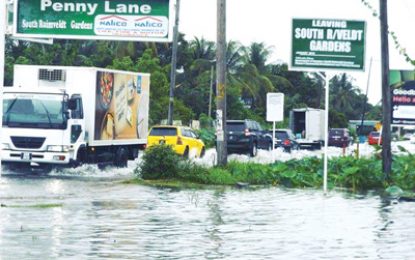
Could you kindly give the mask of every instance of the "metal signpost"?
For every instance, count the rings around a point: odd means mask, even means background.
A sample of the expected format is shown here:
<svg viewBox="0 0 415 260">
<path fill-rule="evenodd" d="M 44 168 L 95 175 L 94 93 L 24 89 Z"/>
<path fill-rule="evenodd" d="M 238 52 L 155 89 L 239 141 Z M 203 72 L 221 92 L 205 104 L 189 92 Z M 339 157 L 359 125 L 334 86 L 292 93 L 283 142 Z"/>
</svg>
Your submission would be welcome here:
<svg viewBox="0 0 415 260">
<path fill-rule="evenodd" d="M 366 21 L 354 21 L 334 19 L 293 19 L 292 28 L 292 39 L 291 66 L 292 70 L 309 71 L 326 71 L 325 75 L 321 76 L 325 78 L 326 85 L 325 106 L 325 132 L 324 165 L 324 192 L 327 193 L 327 179 L 328 157 L 327 153 L 328 141 L 329 89 L 329 82 L 330 78 L 327 72 L 331 70 L 335 71 L 352 70 L 363 71 L 365 66 L 365 39 Z"/>
<path fill-rule="evenodd" d="M 174 12 L 174 5 L 173 0 L 159 0 L 155 1 L 147 0 L 138 1 L 126 0 L 86 0 L 82 1 L 72 0 L 15 0 L 14 25 L 13 35 L 17 37 L 51 38 L 72 39 L 105 40 L 147 41 L 162 42 L 171 42 L 172 38 L 172 26 L 171 17 Z"/>
<path fill-rule="evenodd" d="M 276 149 L 275 148 L 275 134 L 276 122 L 280 122 L 284 120 L 284 94 L 282 93 L 267 93 L 267 97 L 266 116 L 266 120 L 269 122 L 273 122 L 272 144 L 272 150 Z"/>
</svg>

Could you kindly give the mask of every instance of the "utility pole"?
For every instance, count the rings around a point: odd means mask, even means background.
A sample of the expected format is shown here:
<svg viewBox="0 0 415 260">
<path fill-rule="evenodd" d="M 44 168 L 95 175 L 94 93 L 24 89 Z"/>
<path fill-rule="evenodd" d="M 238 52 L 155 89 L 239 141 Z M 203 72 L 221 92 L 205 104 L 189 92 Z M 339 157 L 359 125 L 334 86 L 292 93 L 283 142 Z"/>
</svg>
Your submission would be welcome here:
<svg viewBox="0 0 415 260">
<path fill-rule="evenodd" d="M 386 181 L 390 181 L 390 176 L 392 169 L 391 137 L 391 95 L 389 83 L 389 59 L 388 28 L 387 5 L 387 0 L 380 0 L 380 10 L 381 44 L 381 56 L 382 78 L 382 101 L 383 105 L 382 136 L 382 149 L 383 167 L 384 177 Z"/>
<path fill-rule="evenodd" d="M 2 1 L 0 4 L 0 88 L 3 89 L 4 85 L 4 75 L 5 63 L 4 65 L 5 59 L 5 43 L 6 23 L 6 1 Z M 0 91 L 0 102 L 1 104 L 3 100 L 2 91 Z M 1 152 L 0 154 L 0 179 L 1 177 Z M 0 114 L 3 114 L 2 107 L 1 105 L 0 110 Z M 0 120 L 0 130 L 2 127 L 2 123 Z"/>
<path fill-rule="evenodd" d="M 216 123 L 217 121 L 216 131 L 217 153 L 218 157 L 217 164 L 223 166 L 227 164 L 227 155 L 226 132 L 226 48 L 226 0 L 217 0 L 217 32 L 216 71 L 217 71 L 216 78 L 217 83 L 216 94 L 217 111 L 216 112 Z"/>
<path fill-rule="evenodd" d="M 168 125 L 173 125 L 173 112 L 174 94 L 174 90 L 176 78 L 177 59 L 178 39 L 178 34 L 179 18 L 180 4 L 180 0 L 176 0 L 175 13 L 176 11 L 175 22 L 173 32 L 173 39 L 171 68 L 170 81 L 169 103 L 168 114 Z"/>
<path fill-rule="evenodd" d="M 211 64 L 211 68 L 210 81 L 210 86 L 209 97 L 208 114 L 208 118 L 211 118 L 212 99 L 213 91 L 213 83 L 214 69 L 213 64 Z"/>
<path fill-rule="evenodd" d="M 366 109 L 366 105 L 368 101 L 368 93 L 371 74 L 372 65 L 373 61 L 373 57 L 371 57 L 370 62 L 368 76 L 366 90 L 365 99 L 363 99 L 362 104 L 362 114 L 360 127 L 358 131 L 357 132 L 358 138 L 362 135 L 363 128 L 364 124 Z M 359 158 L 360 154 L 359 143 L 360 145 L 360 139 L 359 139 L 358 139 L 357 146 L 357 151 L 356 155 L 357 159 Z"/>
</svg>

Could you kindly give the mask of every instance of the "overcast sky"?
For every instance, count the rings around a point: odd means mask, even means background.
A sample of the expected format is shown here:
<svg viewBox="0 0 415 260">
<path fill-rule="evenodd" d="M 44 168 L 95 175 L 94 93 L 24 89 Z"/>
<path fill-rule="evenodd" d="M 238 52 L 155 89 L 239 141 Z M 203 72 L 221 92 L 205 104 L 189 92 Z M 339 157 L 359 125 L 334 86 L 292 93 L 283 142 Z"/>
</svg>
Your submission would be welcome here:
<svg viewBox="0 0 415 260">
<path fill-rule="evenodd" d="M 379 19 L 373 16 L 371 11 L 359 0 L 231 0 L 227 0 L 227 41 L 231 40 L 238 41 L 245 45 L 255 42 L 263 42 L 274 51 L 270 62 L 283 62 L 288 63 L 290 59 L 291 41 L 291 28 L 292 18 L 323 18 L 357 20 L 367 20 L 366 43 L 366 67 L 365 72 L 359 72 L 347 73 L 356 79 L 355 84 L 365 92 L 368 79 L 370 59 L 374 58 L 369 83 L 369 100 L 373 105 L 380 101 L 381 97 L 380 62 L 380 36 Z M 216 0 L 181 0 L 180 21 L 179 30 L 186 35 L 186 39 L 190 40 L 196 37 L 216 41 Z M 391 30 L 397 33 L 400 42 L 406 49 L 408 54 L 415 60 L 415 0 L 388 0 L 389 24 Z M 390 38 L 390 63 L 391 69 L 415 69 L 405 62 L 403 58 L 394 47 L 392 40 Z M 368 0 L 375 9 L 379 11 L 379 0 Z"/>
</svg>

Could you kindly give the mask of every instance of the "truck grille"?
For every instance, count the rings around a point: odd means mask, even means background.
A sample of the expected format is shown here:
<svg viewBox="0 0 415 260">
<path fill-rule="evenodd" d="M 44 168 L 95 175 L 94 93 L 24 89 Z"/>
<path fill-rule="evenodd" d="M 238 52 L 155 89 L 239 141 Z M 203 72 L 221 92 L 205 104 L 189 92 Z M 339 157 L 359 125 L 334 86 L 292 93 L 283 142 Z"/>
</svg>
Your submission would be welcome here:
<svg viewBox="0 0 415 260">
<path fill-rule="evenodd" d="M 11 139 L 13 143 L 16 148 L 38 149 L 42 146 L 45 140 L 45 138 L 41 137 L 13 137 L 12 135 Z"/>
</svg>

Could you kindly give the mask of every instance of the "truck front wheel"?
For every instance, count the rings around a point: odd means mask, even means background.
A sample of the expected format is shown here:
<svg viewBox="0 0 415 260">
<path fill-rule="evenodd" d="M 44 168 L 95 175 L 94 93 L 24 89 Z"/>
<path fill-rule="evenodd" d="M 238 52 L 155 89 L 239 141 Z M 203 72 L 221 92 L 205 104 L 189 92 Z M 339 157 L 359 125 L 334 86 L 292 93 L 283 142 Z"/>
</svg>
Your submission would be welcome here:
<svg viewBox="0 0 415 260">
<path fill-rule="evenodd" d="M 127 167 L 128 163 L 128 151 L 126 148 L 120 147 L 122 148 L 118 148 L 116 151 L 114 162 L 114 165 L 119 168 L 123 168 Z"/>
<path fill-rule="evenodd" d="M 76 168 L 83 165 L 85 163 L 87 163 L 87 153 L 85 148 L 84 147 L 80 147 L 77 153 L 76 161 L 72 162 L 72 167 L 75 168 Z"/>
</svg>

